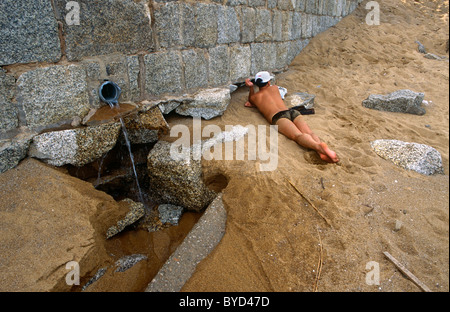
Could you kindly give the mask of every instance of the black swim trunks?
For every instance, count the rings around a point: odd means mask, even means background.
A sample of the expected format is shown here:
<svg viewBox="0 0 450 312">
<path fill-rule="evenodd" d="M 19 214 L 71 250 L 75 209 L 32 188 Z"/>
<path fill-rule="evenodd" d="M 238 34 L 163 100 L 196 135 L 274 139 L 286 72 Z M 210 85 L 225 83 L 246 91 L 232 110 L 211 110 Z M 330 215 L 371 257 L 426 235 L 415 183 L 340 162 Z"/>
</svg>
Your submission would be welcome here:
<svg viewBox="0 0 450 312">
<path fill-rule="evenodd" d="M 301 115 L 302 114 L 298 111 L 294 109 L 289 109 L 291 110 L 282 111 L 274 115 L 272 119 L 272 124 L 275 126 L 279 119 L 286 118 L 292 121 L 294 121 L 297 117 Z"/>
</svg>

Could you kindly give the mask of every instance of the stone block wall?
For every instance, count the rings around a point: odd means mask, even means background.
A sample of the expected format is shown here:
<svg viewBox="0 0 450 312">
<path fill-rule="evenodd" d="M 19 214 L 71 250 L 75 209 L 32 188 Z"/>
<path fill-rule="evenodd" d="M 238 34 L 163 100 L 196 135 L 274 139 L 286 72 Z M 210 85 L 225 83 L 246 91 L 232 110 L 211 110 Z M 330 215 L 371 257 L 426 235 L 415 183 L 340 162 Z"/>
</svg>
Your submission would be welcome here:
<svg viewBox="0 0 450 312">
<path fill-rule="evenodd" d="M 161 98 L 168 95 L 177 96 L 208 88 L 217 87 L 239 82 L 261 70 L 276 72 L 284 70 L 316 34 L 336 24 L 341 19 L 353 11 L 361 0 L 203 0 L 199 1 L 153 0 L 80 0 L 76 1 L 58 0 L 1 0 L 0 5 L 0 139 L 11 138 L 20 127 L 40 130 L 69 122 L 75 118 L 84 118 L 91 109 L 102 106 L 98 94 L 99 85 L 106 79 L 116 82 L 122 89 L 121 102 L 136 102 Z M 72 25 L 78 14 L 80 25 Z"/>
</svg>

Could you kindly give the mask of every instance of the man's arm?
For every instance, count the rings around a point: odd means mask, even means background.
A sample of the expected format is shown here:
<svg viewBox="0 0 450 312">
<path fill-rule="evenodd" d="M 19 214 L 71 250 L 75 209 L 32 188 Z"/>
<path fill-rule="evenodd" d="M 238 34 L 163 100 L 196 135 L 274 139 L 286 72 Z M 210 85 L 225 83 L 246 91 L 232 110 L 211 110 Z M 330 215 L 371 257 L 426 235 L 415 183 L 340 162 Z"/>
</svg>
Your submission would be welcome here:
<svg viewBox="0 0 450 312">
<path fill-rule="evenodd" d="M 246 79 L 245 83 L 250 89 L 248 100 L 248 102 L 244 105 L 247 107 L 256 107 L 252 102 L 252 98 L 255 94 L 254 88 L 254 84 L 249 80 L 251 79 Z"/>
</svg>

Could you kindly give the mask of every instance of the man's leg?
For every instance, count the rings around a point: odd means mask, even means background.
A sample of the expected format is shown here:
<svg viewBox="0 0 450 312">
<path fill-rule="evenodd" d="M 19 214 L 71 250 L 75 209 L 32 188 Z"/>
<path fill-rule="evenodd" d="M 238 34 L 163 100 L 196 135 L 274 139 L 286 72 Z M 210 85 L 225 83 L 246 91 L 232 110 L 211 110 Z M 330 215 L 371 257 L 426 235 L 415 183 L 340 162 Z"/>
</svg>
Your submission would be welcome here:
<svg viewBox="0 0 450 312">
<path fill-rule="evenodd" d="M 303 133 L 295 123 L 290 120 L 286 118 L 280 118 L 277 122 L 279 132 L 303 147 L 314 150 L 318 153 L 322 160 L 327 162 L 334 163 L 338 162 L 339 160 L 335 152 L 331 151 L 325 143 L 321 142 L 319 138 L 316 135 L 312 134 L 311 130 L 309 128 L 305 128 L 306 123 L 302 124 L 302 128 L 307 131 L 311 133 Z"/>
<path fill-rule="evenodd" d="M 299 130 L 303 133 L 305 134 L 309 134 L 316 142 L 320 144 L 321 142 L 320 138 L 312 132 L 312 131 L 304 119 L 303 116 L 299 115 L 294 121 L 294 123 Z"/>
<path fill-rule="evenodd" d="M 301 132 L 295 124 L 290 120 L 286 118 L 282 118 L 277 121 L 278 131 L 282 134 L 304 147 L 310 149 L 317 150 L 321 147 L 319 147 L 319 142 L 318 142 L 309 134 Z"/>
<path fill-rule="evenodd" d="M 294 121 L 294 123 L 301 132 L 304 133 L 311 135 L 311 136 L 320 146 L 320 148 L 318 152 L 319 153 L 321 158 L 325 161 L 333 163 L 339 162 L 339 159 L 335 152 L 329 149 L 327 145 L 328 144 L 323 143 L 317 135 L 315 135 L 307 124 L 303 117 L 304 116 L 298 116 Z"/>
</svg>

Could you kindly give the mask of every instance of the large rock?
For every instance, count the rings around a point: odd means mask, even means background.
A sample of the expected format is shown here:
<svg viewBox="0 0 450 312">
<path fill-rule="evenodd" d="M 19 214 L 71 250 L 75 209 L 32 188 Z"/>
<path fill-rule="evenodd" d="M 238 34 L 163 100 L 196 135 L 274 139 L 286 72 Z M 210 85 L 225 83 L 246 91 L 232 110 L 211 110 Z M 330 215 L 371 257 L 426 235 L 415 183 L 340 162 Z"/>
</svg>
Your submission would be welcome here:
<svg viewBox="0 0 450 312">
<path fill-rule="evenodd" d="M 288 96 L 286 99 L 287 104 L 288 108 L 301 109 L 299 108 L 303 107 L 307 109 L 312 109 L 314 106 L 314 104 L 316 96 L 305 92 L 297 92 Z"/>
<path fill-rule="evenodd" d="M 148 155 L 148 171 L 150 187 L 150 196 L 154 202 L 161 204 L 171 204 L 176 206 L 180 206 L 191 211 L 200 211 L 207 207 L 209 203 L 215 198 L 215 192 L 207 188 L 202 178 L 202 171 L 201 160 L 195 160 L 192 152 L 186 157 L 182 157 L 179 159 L 172 157 L 171 148 L 172 144 L 167 142 L 159 141 Z"/>
<path fill-rule="evenodd" d="M 221 240 L 225 233 L 227 214 L 222 198 L 222 194 L 219 194 L 206 209 L 199 221 L 197 222 L 183 242 L 171 256 L 148 286 L 145 292 L 179 292 L 195 271 L 198 264 L 210 254 L 214 250 Z"/>
<path fill-rule="evenodd" d="M 165 115 L 169 114 L 178 107 L 183 104 L 187 104 L 192 102 L 194 98 L 190 97 L 171 97 L 173 98 L 162 99 L 155 102 L 158 106 L 163 114 Z"/>
<path fill-rule="evenodd" d="M 33 159 L 27 159 L 16 168 L 0 175 L 0 195 L 2 199 L 0 203 L 0 291 L 5 292 L 19 291 L 26 292 L 70 291 L 72 286 L 66 284 L 66 275 L 73 269 L 66 269 L 66 264 L 72 261 L 79 262 L 80 278 L 98 269 L 98 265 L 109 259 L 103 244 L 106 229 L 102 227 L 99 219 L 114 218 L 119 206 L 110 195 L 96 190 L 90 183 L 82 181 Z"/>
<path fill-rule="evenodd" d="M 215 46 L 218 38 L 218 5 L 212 4 L 202 3 L 198 1 L 192 3 L 177 1 L 154 1 L 153 5 L 156 37 L 158 38 L 159 45 L 164 48 L 177 46 L 207 48 Z"/>
<path fill-rule="evenodd" d="M 93 1 L 87 0 L 80 0 L 76 1 L 80 7 L 80 25 L 67 25 L 65 19 L 68 12 L 66 9 L 67 0 L 54 0 L 55 8 L 59 20 L 65 25 L 64 30 L 66 50 L 67 57 L 70 61 L 79 60 L 84 57 L 120 53 L 133 54 L 139 51 L 152 51 L 154 46 L 152 39 L 151 21 L 150 12 L 146 1 L 120 0 Z"/>
<path fill-rule="evenodd" d="M 243 6 L 240 11 L 238 11 L 242 23 L 242 27 L 245 31 L 244 30 L 241 34 L 241 42 L 244 43 L 249 43 L 253 42 L 255 38 L 256 24 L 256 12 L 254 8 L 248 7 Z"/>
<path fill-rule="evenodd" d="M 36 134 L 28 131 L 23 131 L 11 139 L 0 141 L 0 173 L 2 173 L 17 166 L 21 160 L 27 156 L 27 152 L 31 142 L 33 138 Z"/>
<path fill-rule="evenodd" d="M 106 233 L 106 238 L 110 238 L 118 234 L 123 231 L 126 227 L 131 225 L 135 223 L 144 216 L 145 212 L 145 208 L 143 203 L 139 203 L 135 202 L 130 199 L 125 199 L 118 204 L 124 204 L 129 207 L 129 210 L 122 220 L 121 219 L 114 225 L 109 228 Z"/>
<path fill-rule="evenodd" d="M 292 25 L 292 14 L 291 12 L 279 11 L 274 11 L 273 20 L 273 40 L 276 41 L 286 41 L 291 39 Z"/>
<path fill-rule="evenodd" d="M 28 1 L 6 0 L 0 1 L 0 65 L 6 65 L 18 63 L 47 62 L 58 62 L 61 56 L 61 48 L 58 30 L 58 25 L 54 15 L 51 1 L 45 0 L 32 0 Z"/>
<path fill-rule="evenodd" d="M 426 113 L 425 109 L 421 106 L 423 102 L 425 95 L 424 93 L 419 93 L 409 90 L 401 90 L 393 92 L 387 95 L 370 95 L 367 99 L 363 101 L 363 106 L 369 108 L 382 111 L 395 112 L 406 113 L 418 115 L 423 115 Z"/>
<path fill-rule="evenodd" d="M 27 124 L 30 127 L 41 127 L 61 123 L 65 121 L 70 120 L 77 116 L 82 118 L 88 113 L 90 109 L 88 92 L 86 80 L 86 71 L 83 66 L 71 65 L 66 66 L 62 65 L 57 65 L 33 70 L 26 72 L 19 77 L 17 82 L 19 91 L 18 100 L 23 106 L 24 111 Z"/>
<path fill-rule="evenodd" d="M 193 96 L 193 101 L 186 105 L 182 105 L 177 108 L 176 112 L 181 115 L 188 116 L 203 118 L 207 120 L 223 115 L 227 108 L 231 100 L 230 92 L 230 88 L 216 88 L 212 89 L 201 90 Z"/>
<path fill-rule="evenodd" d="M 140 75 L 140 68 L 139 57 L 135 55 L 133 56 L 128 56 L 126 61 L 127 65 L 128 76 L 129 84 L 129 99 L 132 101 L 137 101 L 140 99 L 141 95 L 140 87 L 139 83 Z"/>
<path fill-rule="evenodd" d="M 409 143 L 396 140 L 377 140 L 372 142 L 371 141 L 371 146 L 376 153 L 376 154 L 385 159 L 388 160 L 401 167 L 408 170 L 412 170 L 424 175 L 443 174 L 444 172 L 441 154 L 435 149 L 427 145 L 415 143 Z"/>
<path fill-rule="evenodd" d="M 54 166 L 62 166 L 68 164 L 81 167 L 101 157 L 115 146 L 121 129 L 121 124 L 113 122 L 96 126 L 49 132 L 38 135 L 34 138 L 29 151 L 29 155 L 42 160 Z"/>
<path fill-rule="evenodd" d="M 165 224 L 178 225 L 180 219 L 183 213 L 184 208 L 182 207 L 172 205 L 168 204 L 163 204 L 158 206 L 159 217 L 162 223 Z"/>
<path fill-rule="evenodd" d="M 125 126 L 127 130 L 129 139 L 132 144 L 143 144 L 156 142 L 159 138 L 159 134 L 168 133 L 169 127 L 159 107 L 153 103 L 143 104 L 136 113 L 133 113 L 123 118 Z"/>
</svg>

